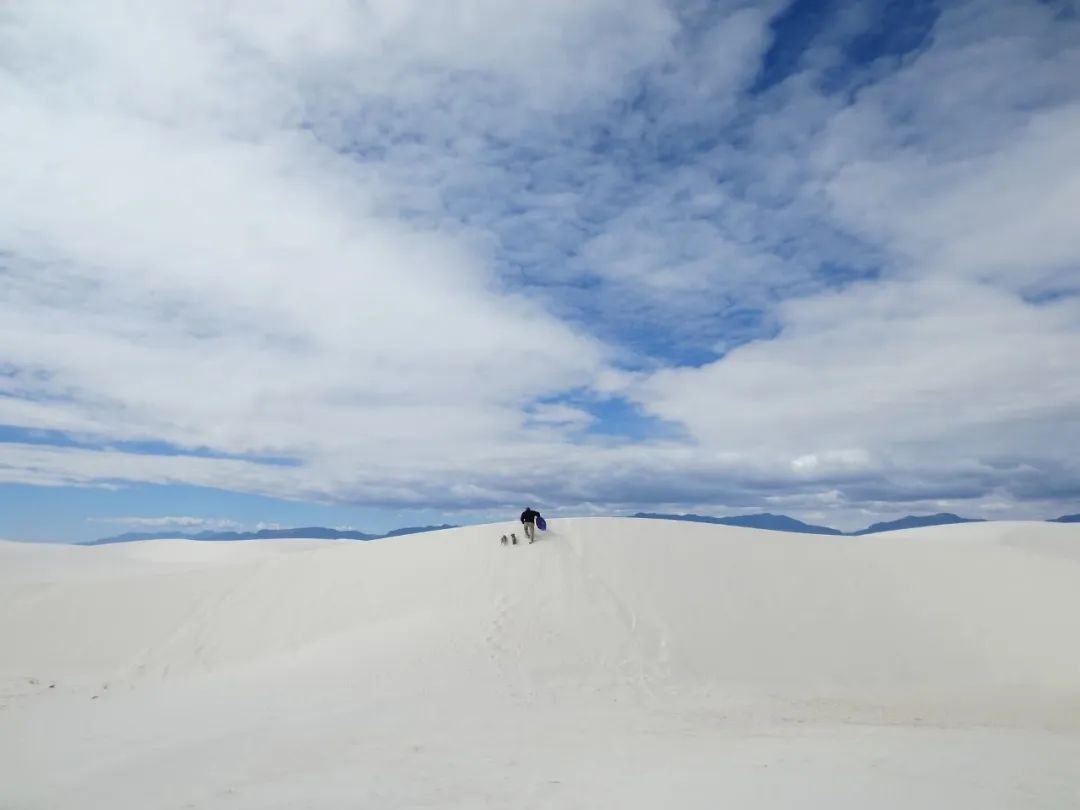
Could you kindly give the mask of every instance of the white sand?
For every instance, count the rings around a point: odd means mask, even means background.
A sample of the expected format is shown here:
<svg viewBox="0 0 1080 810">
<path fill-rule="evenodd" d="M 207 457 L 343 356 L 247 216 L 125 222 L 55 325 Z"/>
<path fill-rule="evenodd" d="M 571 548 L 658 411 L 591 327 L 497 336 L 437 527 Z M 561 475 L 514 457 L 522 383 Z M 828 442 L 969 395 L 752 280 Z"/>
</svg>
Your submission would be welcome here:
<svg viewBox="0 0 1080 810">
<path fill-rule="evenodd" d="M 499 547 L 507 523 L 369 543 L 295 541 L 228 543 L 161 541 L 88 548 L 0 544 L 0 809 L 5 810 L 208 808 L 869 808 L 976 808 L 1080 808 L 1080 526 L 1028 523 L 963 525 L 857 538 L 833 538 L 643 520 L 557 520 L 535 546 Z"/>
</svg>

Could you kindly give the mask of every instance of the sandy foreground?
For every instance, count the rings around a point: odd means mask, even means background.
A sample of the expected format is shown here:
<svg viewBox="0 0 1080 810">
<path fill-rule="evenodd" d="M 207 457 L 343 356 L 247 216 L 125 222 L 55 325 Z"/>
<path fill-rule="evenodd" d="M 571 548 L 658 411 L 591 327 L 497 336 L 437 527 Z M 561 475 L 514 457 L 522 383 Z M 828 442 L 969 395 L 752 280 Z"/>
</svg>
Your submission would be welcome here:
<svg viewBox="0 0 1080 810">
<path fill-rule="evenodd" d="M 511 524 L 462 529 L 377 542 L 264 541 L 233 543 L 158 541 L 89 548 L 0 543 L 0 810 L 207 808 L 848 808 L 1080 809 L 1080 526 L 1034 523 L 971 524 L 856 538 L 835 538 L 645 520 L 556 520 L 536 544 L 503 548 L 497 539 Z"/>
</svg>

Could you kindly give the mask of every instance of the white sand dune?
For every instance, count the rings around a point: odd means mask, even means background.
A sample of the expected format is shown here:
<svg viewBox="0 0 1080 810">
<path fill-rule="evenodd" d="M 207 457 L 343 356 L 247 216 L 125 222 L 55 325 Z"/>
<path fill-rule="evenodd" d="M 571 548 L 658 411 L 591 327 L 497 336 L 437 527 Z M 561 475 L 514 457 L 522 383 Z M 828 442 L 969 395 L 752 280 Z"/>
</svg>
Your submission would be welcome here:
<svg viewBox="0 0 1080 810">
<path fill-rule="evenodd" d="M 8 810 L 195 808 L 980 808 L 1080 808 L 1080 526 L 1028 523 L 972 524 L 856 538 L 819 537 L 647 520 L 557 520 L 536 545 L 502 548 L 496 540 L 510 525 L 477 527 L 369 543 L 293 541 L 226 543 L 159 541 L 88 548 L 0 544 L 0 808 Z"/>
</svg>

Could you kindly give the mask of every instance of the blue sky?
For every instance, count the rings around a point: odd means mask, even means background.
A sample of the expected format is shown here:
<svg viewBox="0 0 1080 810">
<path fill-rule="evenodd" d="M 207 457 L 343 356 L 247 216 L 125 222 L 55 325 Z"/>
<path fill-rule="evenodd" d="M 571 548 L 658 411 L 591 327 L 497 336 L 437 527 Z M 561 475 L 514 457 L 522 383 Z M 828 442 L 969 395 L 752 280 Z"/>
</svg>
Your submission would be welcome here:
<svg viewBox="0 0 1080 810">
<path fill-rule="evenodd" d="M 317 2 L 250 13 L 167 1 L 98 10 L 48 2 L 19 5 L 0 24 L 0 102 L 9 113 L 0 143 L 0 351 L 0 537 L 36 540 L 87 539 L 132 528 L 186 529 L 315 524 L 383 530 L 403 525 L 500 519 L 529 503 L 556 515 L 668 510 L 725 513 L 767 510 L 850 528 L 911 512 L 950 511 L 1000 518 L 1048 517 L 1080 509 L 1080 300 L 1080 163 L 1080 21 L 1066 2 L 748 2 L 574 0 L 527 7 L 499 2 Z"/>
</svg>

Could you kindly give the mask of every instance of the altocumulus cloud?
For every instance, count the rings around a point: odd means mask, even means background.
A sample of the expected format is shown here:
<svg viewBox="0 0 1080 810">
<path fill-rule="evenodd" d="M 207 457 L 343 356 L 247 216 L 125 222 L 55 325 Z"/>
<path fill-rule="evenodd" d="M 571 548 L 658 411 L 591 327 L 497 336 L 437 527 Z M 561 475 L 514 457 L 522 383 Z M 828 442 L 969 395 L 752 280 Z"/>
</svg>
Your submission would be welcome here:
<svg viewBox="0 0 1080 810">
<path fill-rule="evenodd" d="M 0 424 L 64 439 L 0 444 L 0 481 L 42 484 L 184 483 L 295 498 L 480 510 L 528 499 L 596 511 L 639 507 L 750 508 L 765 504 L 841 520 L 945 504 L 1018 515 L 1058 509 L 1080 494 L 1080 468 L 1070 452 L 1080 441 L 1080 167 L 1073 155 L 1080 125 L 1080 20 L 1054 3 L 961 2 L 923 5 L 900 21 L 893 3 L 828 8 L 809 22 L 805 2 L 507 2 L 59 3 L 10 3 L 0 27 Z"/>
</svg>

